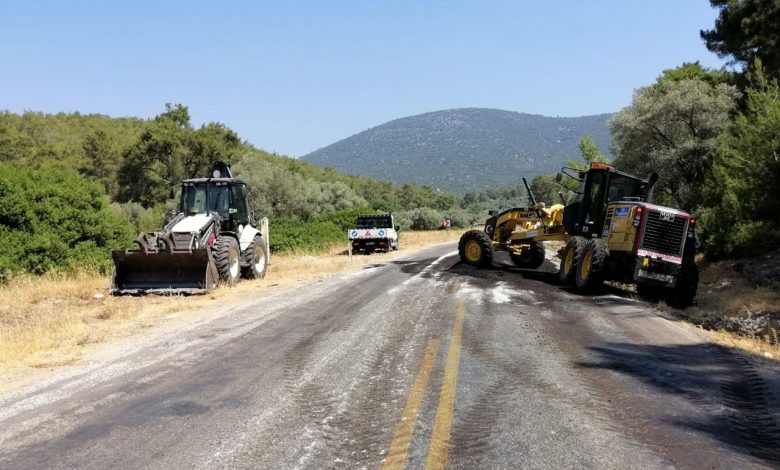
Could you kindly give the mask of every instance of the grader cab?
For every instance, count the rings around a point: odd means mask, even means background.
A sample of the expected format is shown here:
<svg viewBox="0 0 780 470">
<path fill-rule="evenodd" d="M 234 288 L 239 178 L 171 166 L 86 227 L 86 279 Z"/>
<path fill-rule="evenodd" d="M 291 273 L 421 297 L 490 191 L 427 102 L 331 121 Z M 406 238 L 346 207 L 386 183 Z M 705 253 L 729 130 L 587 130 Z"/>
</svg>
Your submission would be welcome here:
<svg viewBox="0 0 780 470">
<path fill-rule="evenodd" d="M 477 267 L 490 267 L 495 250 L 507 251 L 515 264 L 520 268 L 533 269 L 540 267 L 545 261 L 545 241 L 561 241 L 566 243 L 560 251 L 559 282 L 564 285 L 572 285 L 580 292 L 587 293 L 595 291 L 607 280 L 636 285 L 640 295 L 655 300 L 665 298 L 670 305 L 683 308 L 693 303 L 698 283 L 698 270 L 693 260 L 696 245 L 695 220 L 687 212 L 652 204 L 652 191 L 657 175 L 645 180 L 620 172 L 603 163 L 593 163 L 587 171 L 564 168 L 557 179 L 568 177 L 578 182 L 577 198 L 565 205 L 555 204 L 550 207 L 536 201 L 525 179 L 523 179 L 529 194 L 530 207 L 510 209 L 491 216 L 486 222 L 483 230 L 472 230 L 465 233 L 458 244 L 461 261 Z"/>
</svg>

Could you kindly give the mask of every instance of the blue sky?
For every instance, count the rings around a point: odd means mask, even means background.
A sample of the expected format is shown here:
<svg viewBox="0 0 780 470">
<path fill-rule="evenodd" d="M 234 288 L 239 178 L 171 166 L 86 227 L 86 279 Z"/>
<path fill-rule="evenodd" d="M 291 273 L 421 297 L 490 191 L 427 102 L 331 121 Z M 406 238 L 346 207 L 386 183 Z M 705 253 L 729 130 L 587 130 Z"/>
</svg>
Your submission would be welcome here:
<svg viewBox="0 0 780 470">
<path fill-rule="evenodd" d="M 553 116 L 575 116 L 616 111 L 630 103 L 634 89 L 651 83 L 663 69 L 696 60 L 709 67 L 720 67 L 724 62 L 706 50 L 698 31 L 712 26 L 717 13 L 706 0 L 520 1 L 279 1 L 275 2 L 195 1 L 0 1 L 0 110 L 99 113 L 111 115 L 150 117 L 162 112 L 166 101 L 188 105 L 195 124 L 217 120 L 236 130 L 242 138 L 267 150 L 297 157 L 388 120 L 435 110 L 462 107 L 488 107 Z"/>
</svg>

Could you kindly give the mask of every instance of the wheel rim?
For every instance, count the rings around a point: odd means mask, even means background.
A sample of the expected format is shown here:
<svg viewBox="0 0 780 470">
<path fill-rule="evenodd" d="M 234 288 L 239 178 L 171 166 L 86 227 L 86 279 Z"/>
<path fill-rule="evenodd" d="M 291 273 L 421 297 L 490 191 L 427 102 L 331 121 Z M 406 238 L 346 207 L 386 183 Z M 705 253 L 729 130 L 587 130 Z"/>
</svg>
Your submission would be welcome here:
<svg viewBox="0 0 780 470">
<path fill-rule="evenodd" d="M 231 248 L 230 253 L 230 266 L 229 271 L 231 278 L 235 278 L 238 276 L 240 267 L 239 264 L 238 253 L 235 249 Z"/>
<path fill-rule="evenodd" d="M 570 272 L 572 267 L 574 254 L 574 249 L 569 249 L 571 250 L 568 250 L 564 260 L 564 264 L 563 269 L 564 273 L 568 273 Z"/>
<path fill-rule="evenodd" d="M 580 261 L 580 265 L 579 269 L 580 273 L 580 279 L 587 279 L 591 268 L 592 260 L 592 253 L 588 250 L 583 256 L 582 260 Z"/>
<path fill-rule="evenodd" d="M 481 253 L 482 251 L 480 245 L 474 240 L 470 240 L 466 242 L 465 249 L 465 254 L 467 259 L 472 262 L 477 262 L 481 257 Z"/>
</svg>

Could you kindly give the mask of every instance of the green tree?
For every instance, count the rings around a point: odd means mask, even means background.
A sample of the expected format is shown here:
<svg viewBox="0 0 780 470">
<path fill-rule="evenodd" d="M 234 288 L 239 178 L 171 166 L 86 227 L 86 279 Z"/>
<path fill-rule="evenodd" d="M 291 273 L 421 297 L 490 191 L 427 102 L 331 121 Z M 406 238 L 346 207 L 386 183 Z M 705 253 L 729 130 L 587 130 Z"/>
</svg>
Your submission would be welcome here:
<svg viewBox="0 0 780 470">
<path fill-rule="evenodd" d="M 712 30 L 701 31 L 700 34 L 708 49 L 716 53 L 721 57 L 733 56 L 733 62 L 749 66 L 757 58 L 761 60 L 766 68 L 768 74 L 775 78 L 780 77 L 780 3 L 776 0 L 709 0 L 712 6 L 719 9 L 719 15 Z"/>
<path fill-rule="evenodd" d="M 444 215 L 440 212 L 430 207 L 421 207 L 398 213 L 396 217 L 397 223 L 401 226 L 402 230 L 433 230 L 442 227 L 444 219 Z"/>
<path fill-rule="evenodd" d="M 187 108 L 181 105 L 172 105 L 166 105 L 166 111 L 147 123 L 146 127 L 137 140 L 124 154 L 124 161 L 118 173 L 120 188 L 118 200 L 122 202 L 135 201 L 149 207 L 165 201 L 171 186 L 177 184 L 181 179 L 201 176 L 205 176 L 215 160 L 233 162 L 238 160 L 243 147 L 239 138 L 233 131 L 218 123 L 208 123 L 195 131 L 191 125 Z"/>
<path fill-rule="evenodd" d="M 251 154 L 246 156 L 234 168 L 236 175 L 247 181 L 250 189 L 250 201 L 254 210 L 260 214 L 272 217 L 288 217 L 307 220 L 324 213 L 350 208 L 367 206 L 367 202 L 346 184 L 340 181 L 324 182 L 305 178 L 300 174 L 265 158 L 262 154 Z"/>
<path fill-rule="evenodd" d="M 747 89 L 747 108 L 737 116 L 732 131 L 725 135 L 713 166 L 712 176 L 708 182 L 707 194 L 711 208 L 705 211 L 702 217 L 702 226 L 705 237 L 705 252 L 712 257 L 754 255 L 780 247 L 780 152 L 780 88 L 776 79 L 767 79 L 758 60 L 756 67 L 747 75 L 753 87 Z"/>
<path fill-rule="evenodd" d="M 596 143 L 590 135 L 587 135 L 582 138 L 578 146 L 584 164 L 573 160 L 568 160 L 569 165 L 573 168 L 584 169 L 589 168 L 591 164 L 596 162 L 607 163 L 608 161 L 607 157 L 601 151 Z"/>
<path fill-rule="evenodd" d="M 564 176 L 560 182 L 556 182 L 556 177 L 551 175 L 536 175 L 530 183 L 531 189 L 537 201 L 544 202 L 549 206 L 555 204 L 564 202 L 559 194 L 563 194 L 564 200 L 568 200 L 573 194 L 579 190 L 579 183 L 572 179 Z M 583 137 L 578 145 L 581 160 L 567 159 L 567 166 L 576 170 L 583 171 L 589 169 L 592 163 L 608 163 L 608 158 L 603 153 L 590 135 Z"/>
<path fill-rule="evenodd" d="M 676 82 L 687 80 L 700 80 L 714 86 L 721 84 L 733 84 L 734 80 L 734 74 L 725 69 L 709 69 L 704 67 L 697 61 L 693 62 L 686 62 L 676 68 L 664 70 L 658 78 L 659 82 L 667 81 Z"/>
<path fill-rule="evenodd" d="M 48 166 L 38 169 L 20 169 L 8 163 L 0 163 L 0 246 L 4 247 L 0 253 L 0 279 L 6 279 L 12 275 L 25 272 L 40 274 L 50 271 L 72 267 L 86 267 L 105 271 L 111 267 L 109 249 L 127 247 L 134 235 L 134 230 L 126 219 L 111 209 L 101 187 L 74 172 Z"/>
<path fill-rule="evenodd" d="M 86 163 L 82 169 L 83 174 L 96 180 L 102 184 L 106 193 L 113 198 L 117 192 L 116 184 L 117 172 L 120 162 L 120 157 L 119 153 L 116 149 L 112 138 L 104 130 L 98 130 L 84 137 L 83 149 Z"/>
<path fill-rule="evenodd" d="M 662 78 L 655 84 L 637 90 L 630 106 L 620 111 L 609 124 L 614 140 L 615 166 L 630 173 L 643 176 L 657 171 L 659 178 L 655 192 L 658 202 L 675 205 L 686 210 L 694 210 L 702 203 L 701 187 L 707 175 L 718 144 L 718 136 L 727 128 L 739 94 L 734 86 L 723 84 L 714 85 L 698 79 L 667 80 Z"/>
<path fill-rule="evenodd" d="M 531 189 L 537 201 L 545 202 L 545 204 L 550 205 L 561 202 L 558 192 L 564 190 L 557 183 L 554 176 L 546 175 L 536 175 L 530 183 Z"/>
</svg>

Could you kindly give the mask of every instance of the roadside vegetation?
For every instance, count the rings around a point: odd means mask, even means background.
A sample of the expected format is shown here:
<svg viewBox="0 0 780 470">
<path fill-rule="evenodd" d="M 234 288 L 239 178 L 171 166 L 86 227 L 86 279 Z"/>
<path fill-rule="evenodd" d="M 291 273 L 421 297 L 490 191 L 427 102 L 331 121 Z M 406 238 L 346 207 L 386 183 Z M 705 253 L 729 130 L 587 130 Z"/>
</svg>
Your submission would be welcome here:
<svg viewBox="0 0 780 470">
<path fill-rule="evenodd" d="M 108 295 L 109 276 L 96 275 L 93 271 L 51 272 L 40 276 L 28 274 L 14 277 L 0 286 L 0 375 L 2 384 L 13 378 L 28 377 L 27 368 L 48 368 L 76 363 L 83 358 L 93 345 L 106 343 L 118 338 L 134 336 L 151 327 L 216 315 L 260 295 L 266 296 L 334 273 L 357 270 L 369 264 L 392 259 L 424 246 L 457 240 L 462 232 L 458 230 L 403 232 L 399 251 L 383 254 L 345 256 L 346 240 L 321 251 L 289 252 L 273 257 L 268 276 L 262 280 L 244 281 L 232 287 L 220 287 L 206 295 L 188 297 L 185 303 L 180 296 L 115 297 Z"/>
<path fill-rule="evenodd" d="M 397 185 L 360 176 L 352 176 L 260 150 L 243 141 L 234 131 L 219 123 L 208 123 L 196 128 L 192 125 L 187 107 L 179 104 L 166 104 L 164 112 L 151 119 L 115 118 L 100 115 L 23 113 L 0 112 L 0 283 L 23 274 L 66 273 L 81 269 L 105 274 L 111 269 L 110 249 L 130 247 L 138 232 L 159 230 L 177 202 L 170 199 L 170 189 L 184 178 L 206 176 L 215 160 L 230 161 L 236 175 L 249 183 L 251 204 L 257 216 L 270 218 L 272 252 L 322 251 L 335 243 L 341 243 L 359 213 L 393 211 L 403 230 L 429 230 L 441 227 L 445 217 L 450 217 L 454 226 L 466 226 L 471 220 L 461 214 L 455 195 L 412 184 Z"/>
</svg>

